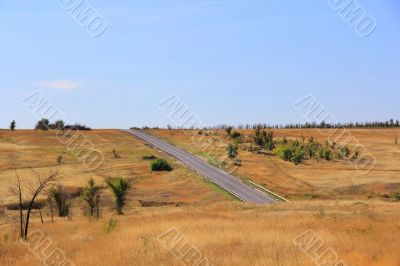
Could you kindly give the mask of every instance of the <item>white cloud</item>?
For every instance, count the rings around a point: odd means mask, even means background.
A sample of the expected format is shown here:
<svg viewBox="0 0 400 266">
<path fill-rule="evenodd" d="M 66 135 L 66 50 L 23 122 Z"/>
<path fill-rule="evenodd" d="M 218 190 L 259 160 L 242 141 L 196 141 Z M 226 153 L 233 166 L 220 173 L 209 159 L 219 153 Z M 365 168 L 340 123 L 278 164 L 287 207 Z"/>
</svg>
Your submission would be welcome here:
<svg viewBox="0 0 400 266">
<path fill-rule="evenodd" d="M 51 80 L 53 81 L 48 80 L 46 81 L 41 81 L 39 84 L 44 87 L 52 89 L 60 90 L 64 91 L 68 91 L 76 89 L 81 85 L 78 83 L 66 80 Z"/>
</svg>

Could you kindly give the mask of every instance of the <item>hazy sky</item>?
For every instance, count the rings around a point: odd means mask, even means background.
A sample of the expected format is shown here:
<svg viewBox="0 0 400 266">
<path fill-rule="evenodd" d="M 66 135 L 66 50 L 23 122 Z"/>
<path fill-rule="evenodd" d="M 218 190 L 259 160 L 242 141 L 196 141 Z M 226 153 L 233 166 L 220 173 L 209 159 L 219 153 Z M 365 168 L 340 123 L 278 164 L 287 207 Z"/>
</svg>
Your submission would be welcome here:
<svg viewBox="0 0 400 266">
<path fill-rule="evenodd" d="M 189 111 L 198 115 L 205 125 L 251 123 L 259 122 L 272 123 L 304 122 L 303 117 L 292 107 L 295 102 L 307 95 L 313 95 L 341 121 L 400 119 L 400 3 L 396 0 L 358 0 L 358 4 L 376 21 L 376 30 L 364 38 L 329 4 L 339 0 L 236 0 L 133 0 L 110 1 L 90 0 L 89 2 L 107 22 L 108 28 L 96 39 L 61 5 L 73 0 L 50 1 L 0 0 L 0 127 L 5 129 L 14 118 L 20 128 L 31 128 L 37 119 L 20 101 L 38 90 L 53 103 L 54 107 L 63 112 L 68 122 L 80 122 L 96 128 L 126 128 L 130 126 L 155 125 L 163 126 L 171 122 L 158 107 L 159 103 L 174 94 L 187 104 Z"/>
</svg>

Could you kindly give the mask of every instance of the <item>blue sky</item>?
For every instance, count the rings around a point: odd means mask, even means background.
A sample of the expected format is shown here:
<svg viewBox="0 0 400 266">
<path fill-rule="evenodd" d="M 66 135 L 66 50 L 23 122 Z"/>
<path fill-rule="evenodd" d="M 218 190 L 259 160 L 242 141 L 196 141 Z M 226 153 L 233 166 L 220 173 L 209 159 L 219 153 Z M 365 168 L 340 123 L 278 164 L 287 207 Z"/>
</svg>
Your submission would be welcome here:
<svg viewBox="0 0 400 266">
<path fill-rule="evenodd" d="M 96 38 L 91 36 L 58 1 L 0 0 L 0 112 L 0 127 L 5 129 L 14 118 L 20 128 L 32 128 L 37 118 L 20 103 L 23 98 L 39 90 L 64 114 L 68 122 L 80 122 L 96 128 L 127 128 L 131 126 L 153 125 L 164 126 L 171 122 L 158 107 L 158 103 L 172 95 L 176 95 L 188 106 L 190 111 L 198 115 L 205 125 L 251 123 L 261 122 L 273 123 L 305 122 L 304 118 L 292 107 L 295 102 L 307 95 L 313 95 L 341 121 L 359 121 L 400 119 L 400 4 L 395 0 L 358 0 L 358 4 L 376 21 L 376 30 L 367 37 L 362 37 L 330 6 L 329 1 L 299 0 L 186 0 L 106 1 L 94 0 L 88 1 L 107 22 L 108 26 L 104 33 Z"/>
</svg>

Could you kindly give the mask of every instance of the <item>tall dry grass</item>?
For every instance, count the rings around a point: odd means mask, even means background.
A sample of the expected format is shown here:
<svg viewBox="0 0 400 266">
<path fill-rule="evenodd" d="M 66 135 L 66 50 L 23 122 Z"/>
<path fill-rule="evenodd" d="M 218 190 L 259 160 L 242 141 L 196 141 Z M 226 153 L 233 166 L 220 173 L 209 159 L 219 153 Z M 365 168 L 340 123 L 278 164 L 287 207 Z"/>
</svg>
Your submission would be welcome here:
<svg viewBox="0 0 400 266">
<path fill-rule="evenodd" d="M 312 230 L 323 242 L 325 248 L 332 248 L 347 265 L 373 265 L 396 266 L 400 264 L 400 255 L 398 248 L 400 241 L 400 211 L 395 203 L 371 201 L 365 202 L 345 201 L 347 202 L 317 201 L 315 202 L 301 202 L 271 206 L 251 206 L 240 203 L 217 204 L 209 207 L 193 208 L 195 207 L 137 209 L 134 213 L 120 217 L 113 217 L 117 220 L 116 229 L 107 232 L 106 227 L 109 217 L 105 217 L 98 221 L 91 222 L 83 218 L 78 218 L 71 221 L 59 220 L 55 224 L 48 223 L 41 225 L 37 219 L 34 227 L 41 230 L 53 241 L 54 245 L 64 251 L 68 258 L 78 265 L 180 265 L 180 261 L 161 245 L 156 238 L 172 227 L 177 228 L 190 244 L 198 248 L 204 256 L 214 265 L 315 265 L 311 258 L 298 248 L 293 242 L 294 238 L 307 230 Z M 0 265 L 41 265 L 39 261 L 21 244 L 12 240 L 12 227 L 3 227 L 0 256 Z M 10 235 L 9 241 L 4 241 L 4 234 Z"/>
</svg>

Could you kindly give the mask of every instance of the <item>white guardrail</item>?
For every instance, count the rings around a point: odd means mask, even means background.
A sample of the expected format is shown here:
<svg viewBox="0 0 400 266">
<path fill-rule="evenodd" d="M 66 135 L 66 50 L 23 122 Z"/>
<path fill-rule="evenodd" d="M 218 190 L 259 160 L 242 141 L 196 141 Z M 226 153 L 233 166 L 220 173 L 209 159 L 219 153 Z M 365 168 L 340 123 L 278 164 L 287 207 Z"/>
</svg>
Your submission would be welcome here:
<svg viewBox="0 0 400 266">
<path fill-rule="evenodd" d="M 250 180 L 248 180 L 251 184 L 269 193 L 270 194 L 271 194 L 281 200 L 285 202 L 290 202 L 290 201 L 279 195 L 259 185 Z"/>
</svg>

